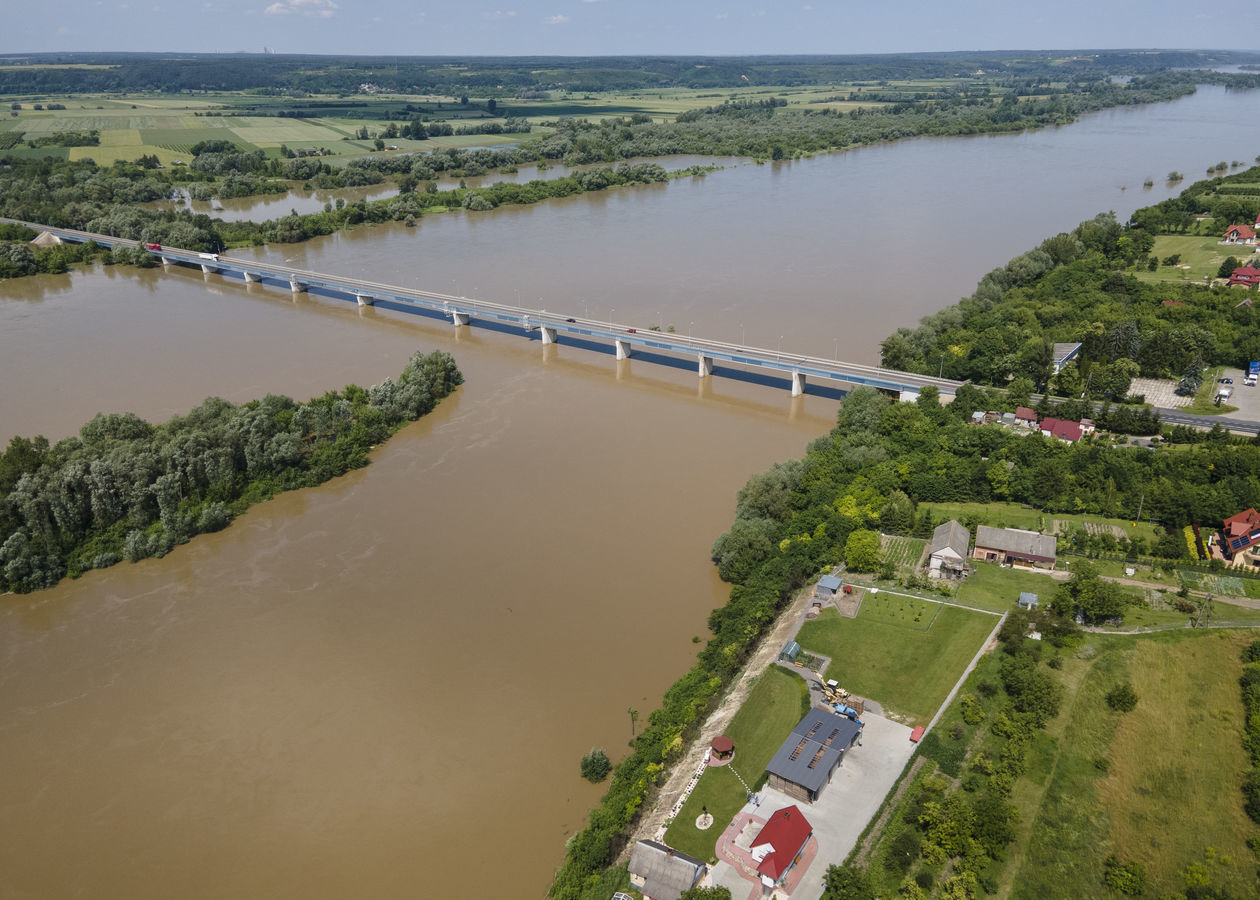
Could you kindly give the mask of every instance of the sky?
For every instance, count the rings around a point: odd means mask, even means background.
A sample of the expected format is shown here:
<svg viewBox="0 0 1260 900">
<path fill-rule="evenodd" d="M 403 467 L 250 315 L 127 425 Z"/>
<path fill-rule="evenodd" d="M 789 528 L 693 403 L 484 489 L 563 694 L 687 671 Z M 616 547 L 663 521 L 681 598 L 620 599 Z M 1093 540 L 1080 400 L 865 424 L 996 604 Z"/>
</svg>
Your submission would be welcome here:
<svg viewBox="0 0 1260 900">
<path fill-rule="evenodd" d="M 1254 41 L 1231 4 L 1201 0 L 940 0 L 803 0 L 487 0 L 164 0 L 56 0 L 52 2 L 14 2 L 5 12 L 0 54 L 80 50 L 212 52 L 271 48 L 280 53 L 447 55 L 663 55 L 834 54 L 964 50 L 1126 48 L 1253 49 Z"/>
</svg>

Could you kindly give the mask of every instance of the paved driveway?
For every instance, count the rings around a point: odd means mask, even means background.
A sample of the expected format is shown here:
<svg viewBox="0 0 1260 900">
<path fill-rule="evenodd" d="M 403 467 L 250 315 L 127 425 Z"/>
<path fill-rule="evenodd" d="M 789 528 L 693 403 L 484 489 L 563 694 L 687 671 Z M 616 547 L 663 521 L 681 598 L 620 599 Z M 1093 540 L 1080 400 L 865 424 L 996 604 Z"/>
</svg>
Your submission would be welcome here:
<svg viewBox="0 0 1260 900">
<path fill-rule="evenodd" d="M 909 760 L 915 747 L 908 739 L 912 728 L 868 712 L 862 717 L 865 724 L 861 745 L 852 749 L 816 803 L 806 804 L 767 787 L 759 793 L 760 806 L 747 805 L 744 810 L 766 818 L 777 809 L 796 804 L 813 826 L 820 851 L 791 896 L 792 900 L 819 900 L 823 890 L 823 879 L 827 866 L 841 862 L 847 857 Z M 720 861 L 712 870 L 713 881 L 731 889 L 733 898 L 740 900 L 749 896 L 753 883 L 743 879 L 732 865 Z"/>
</svg>

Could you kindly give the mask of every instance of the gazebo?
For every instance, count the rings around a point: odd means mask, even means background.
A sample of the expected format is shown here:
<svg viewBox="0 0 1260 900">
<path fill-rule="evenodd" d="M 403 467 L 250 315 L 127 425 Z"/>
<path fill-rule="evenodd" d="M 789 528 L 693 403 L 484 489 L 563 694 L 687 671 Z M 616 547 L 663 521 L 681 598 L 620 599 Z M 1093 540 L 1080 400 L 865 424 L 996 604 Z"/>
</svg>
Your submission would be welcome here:
<svg viewBox="0 0 1260 900">
<path fill-rule="evenodd" d="M 734 744 L 731 738 L 725 735 L 719 735 L 712 740 L 711 744 L 710 765 L 724 765 L 733 759 L 734 749 Z"/>
</svg>

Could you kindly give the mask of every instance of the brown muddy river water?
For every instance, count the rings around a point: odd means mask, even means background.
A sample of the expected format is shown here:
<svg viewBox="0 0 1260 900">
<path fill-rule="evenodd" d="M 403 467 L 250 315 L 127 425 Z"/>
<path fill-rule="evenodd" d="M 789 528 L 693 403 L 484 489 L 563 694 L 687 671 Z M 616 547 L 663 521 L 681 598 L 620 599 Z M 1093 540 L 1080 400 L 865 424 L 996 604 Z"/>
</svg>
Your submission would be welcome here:
<svg viewBox="0 0 1260 900">
<path fill-rule="evenodd" d="M 570 835 L 603 791 L 580 780 L 577 759 L 593 745 L 624 753 L 631 705 L 646 714 L 693 658 L 708 612 L 726 598 L 707 556 L 712 541 L 729 523 L 736 491 L 749 474 L 800 452 L 834 419 L 835 400 L 730 380 L 700 382 L 692 372 L 446 323 L 192 273 L 102 269 L 0 284 L 0 434 L 66 436 L 99 410 L 129 409 L 160 421 L 214 393 L 239 402 L 271 391 L 300 397 L 396 375 L 414 349 L 449 349 L 468 379 L 459 393 L 376 452 L 372 466 L 324 487 L 283 496 L 160 560 L 120 565 L 36 595 L 0 598 L 0 897 L 540 897 Z M 1260 113 L 1260 95 L 1208 89 L 1175 104 L 1102 113 L 1069 128 L 1010 137 L 915 141 L 774 167 L 747 165 L 661 187 L 612 192 L 488 214 L 427 217 L 418 228 L 378 227 L 258 253 L 305 267 L 640 324 L 667 321 L 697 334 L 815 353 L 875 362 L 880 338 L 965 294 L 986 270 L 1102 209 L 1128 213 L 1171 192 L 1141 190 L 1143 179 L 1257 153 L 1234 125 Z"/>
</svg>

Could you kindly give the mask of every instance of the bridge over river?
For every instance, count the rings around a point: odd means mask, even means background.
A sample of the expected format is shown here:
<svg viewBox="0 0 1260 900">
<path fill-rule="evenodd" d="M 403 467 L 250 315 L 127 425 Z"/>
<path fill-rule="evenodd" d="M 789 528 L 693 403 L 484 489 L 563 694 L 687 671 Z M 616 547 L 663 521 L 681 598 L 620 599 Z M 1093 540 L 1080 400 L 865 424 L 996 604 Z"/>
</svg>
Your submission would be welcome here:
<svg viewBox="0 0 1260 900">
<path fill-rule="evenodd" d="M 536 332 L 543 344 L 558 343 L 564 335 L 582 342 L 611 345 L 618 360 L 629 358 L 636 349 L 671 356 L 694 357 L 700 377 L 719 375 L 739 377 L 747 371 L 786 376 L 793 397 L 805 393 L 808 380 L 845 390 L 866 385 L 910 400 L 926 386 L 936 387 L 943 403 L 953 398 L 962 382 L 855 363 L 797 354 L 698 337 L 638 328 L 618 323 L 490 302 L 221 255 L 200 253 L 110 236 L 5 219 L 50 234 L 63 241 L 81 243 L 92 241 L 107 247 L 143 248 L 160 259 L 164 266 L 180 265 L 200 268 L 204 273 L 238 278 L 245 282 L 283 286 L 295 293 L 313 291 L 371 306 L 381 301 L 397 308 L 448 318 L 456 327 L 495 322 L 532 338 Z M 714 368 L 719 361 L 739 369 Z"/>
</svg>

